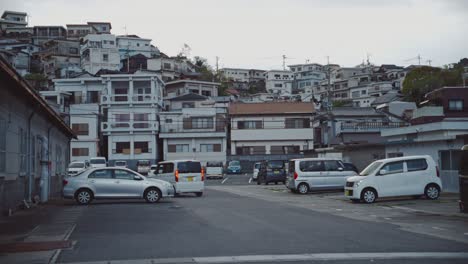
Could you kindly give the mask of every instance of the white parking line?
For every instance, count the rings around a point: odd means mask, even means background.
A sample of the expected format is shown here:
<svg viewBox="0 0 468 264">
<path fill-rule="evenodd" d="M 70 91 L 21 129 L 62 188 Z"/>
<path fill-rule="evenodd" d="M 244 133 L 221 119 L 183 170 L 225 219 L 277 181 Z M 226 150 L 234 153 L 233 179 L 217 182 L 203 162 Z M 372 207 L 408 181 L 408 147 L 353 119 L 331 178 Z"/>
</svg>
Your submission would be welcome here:
<svg viewBox="0 0 468 264">
<path fill-rule="evenodd" d="M 228 177 L 224 179 L 221 183 L 222 184 L 223 184 L 230 178 Z"/>
<path fill-rule="evenodd" d="M 211 263 L 237 263 L 274 262 L 299 261 L 320 261 L 353 260 L 364 260 L 387 259 L 468 259 L 468 252 L 389 252 L 387 253 L 325 253 L 303 254 L 268 255 L 255 255 L 233 256 L 205 257 L 170 258 L 164 259 L 143 259 L 125 260 L 125 263 L 132 264 L 144 264 L 157 263 L 161 264 L 176 263 L 202 263 L 206 264 Z M 94 264 L 113 264 L 122 263 L 122 260 L 107 260 L 105 261 L 81 262 L 79 263 Z"/>
</svg>

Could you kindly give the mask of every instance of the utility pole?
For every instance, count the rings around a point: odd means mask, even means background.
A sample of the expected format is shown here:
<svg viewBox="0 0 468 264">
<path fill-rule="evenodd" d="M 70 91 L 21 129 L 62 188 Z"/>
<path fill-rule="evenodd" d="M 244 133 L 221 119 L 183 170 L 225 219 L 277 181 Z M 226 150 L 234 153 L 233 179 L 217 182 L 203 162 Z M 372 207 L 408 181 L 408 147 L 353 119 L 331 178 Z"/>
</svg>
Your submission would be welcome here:
<svg viewBox="0 0 468 264">
<path fill-rule="evenodd" d="M 219 58 L 220 57 L 216 56 L 216 74 L 218 81 L 220 80 L 219 75 Z"/>
<path fill-rule="evenodd" d="M 286 70 L 285 65 L 286 67 L 286 55 L 282 55 L 283 63 L 282 62 L 283 66 L 283 70 Z"/>
<path fill-rule="evenodd" d="M 336 135 L 335 134 L 335 132 L 334 119 L 332 113 L 332 104 L 331 99 L 332 95 L 331 90 L 331 69 L 330 65 L 329 56 L 327 56 L 327 77 L 328 81 L 327 86 L 327 114 L 329 119 L 331 123 L 331 125 L 330 127 L 332 131 L 332 136 Z M 327 146 L 330 147 L 330 137 L 326 138 L 328 139 Z"/>
<path fill-rule="evenodd" d="M 418 65 L 421 65 L 421 57 L 419 53 L 417 57 L 418 61 Z"/>
<path fill-rule="evenodd" d="M 431 65 L 432 60 L 429 59 L 425 62 L 427 62 L 430 67 Z"/>
</svg>

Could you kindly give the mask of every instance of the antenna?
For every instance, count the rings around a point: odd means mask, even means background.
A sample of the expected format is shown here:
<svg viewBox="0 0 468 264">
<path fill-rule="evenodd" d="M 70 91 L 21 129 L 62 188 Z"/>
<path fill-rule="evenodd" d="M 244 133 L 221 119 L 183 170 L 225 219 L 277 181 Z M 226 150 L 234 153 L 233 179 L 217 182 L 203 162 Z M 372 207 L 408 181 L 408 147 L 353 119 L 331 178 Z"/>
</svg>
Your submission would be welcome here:
<svg viewBox="0 0 468 264">
<path fill-rule="evenodd" d="M 421 60 L 422 58 L 419 53 L 417 57 L 416 57 L 405 60 L 405 62 L 412 61 L 412 60 L 416 60 L 417 58 L 418 62 L 418 65 L 421 65 Z"/>
<path fill-rule="evenodd" d="M 432 60 L 430 59 L 426 60 L 426 62 L 427 62 L 430 67 L 431 65 Z"/>
<path fill-rule="evenodd" d="M 282 62 L 283 68 L 284 71 L 285 69 L 285 62 L 287 57 L 285 56 L 287 55 L 282 55 L 283 63 Z"/>
</svg>

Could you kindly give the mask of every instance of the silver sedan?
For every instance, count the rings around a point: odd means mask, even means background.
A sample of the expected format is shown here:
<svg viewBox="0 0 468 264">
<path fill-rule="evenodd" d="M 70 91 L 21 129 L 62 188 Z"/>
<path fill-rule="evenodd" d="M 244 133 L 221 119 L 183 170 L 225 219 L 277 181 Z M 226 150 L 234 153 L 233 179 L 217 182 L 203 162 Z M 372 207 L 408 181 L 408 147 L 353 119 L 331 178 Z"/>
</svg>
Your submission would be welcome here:
<svg viewBox="0 0 468 264">
<path fill-rule="evenodd" d="M 143 198 L 150 203 L 156 203 L 162 198 L 174 196 L 174 188 L 172 184 L 166 181 L 147 178 L 129 169 L 114 167 L 108 167 L 104 168 L 92 168 L 70 177 L 63 179 L 63 194 L 64 198 L 68 198 L 75 199 L 78 204 L 89 204 L 93 199 L 122 198 Z"/>
</svg>

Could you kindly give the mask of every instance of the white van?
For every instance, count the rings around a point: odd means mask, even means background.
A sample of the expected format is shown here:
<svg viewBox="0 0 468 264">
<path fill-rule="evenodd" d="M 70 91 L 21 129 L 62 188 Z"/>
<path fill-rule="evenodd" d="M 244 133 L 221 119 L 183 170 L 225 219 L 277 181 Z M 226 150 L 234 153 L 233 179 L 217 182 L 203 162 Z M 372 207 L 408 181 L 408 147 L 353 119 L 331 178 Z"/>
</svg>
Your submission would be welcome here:
<svg viewBox="0 0 468 264">
<path fill-rule="evenodd" d="M 107 161 L 105 157 L 92 157 L 94 158 L 90 158 L 90 167 L 93 168 L 98 168 L 107 167 Z"/>
<path fill-rule="evenodd" d="M 196 160 L 176 160 L 172 161 L 164 161 L 158 163 L 158 168 L 155 172 L 154 178 L 163 180 L 173 183 L 176 193 L 176 194 L 187 193 L 195 193 L 199 197 L 203 196 L 204 186 L 205 174 L 200 162 Z"/>
<path fill-rule="evenodd" d="M 289 162 L 286 185 L 288 189 L 295 193 L 306 194 L 312 189 L 335 189 L 344 188 L 347 178 L 353 176 L 357 175 L 356 172 L 350 170 L 346 170 L 344 165 L 341 160 L 330 158 L 305 158 L 303 159 L 294 159 Z"/>
<path fill-rule="evenodd" d="M 206 167 L 206 177 L 209 178 L 223 178 L 223 173 L 224 169 L 223 162 L 207 162 Z"/>
<path fill-rule="evenodd" d="M 384 159 L 375 161 L 365 168 L 358 176 L 352 177 L 347 179 L 345 190 L 345 196 L 353 201 L 363 201 L 366 203 L 372 203 L 379 197 L 412 196 L 418 197 L 424 195 L 430 199 L 436 199 L 439 197 L 442 187 L 439 171 L 433 159 L 428 155 L 423 155 L 419 156 L 410 156 L 395 158 Z"/>
</svg>

